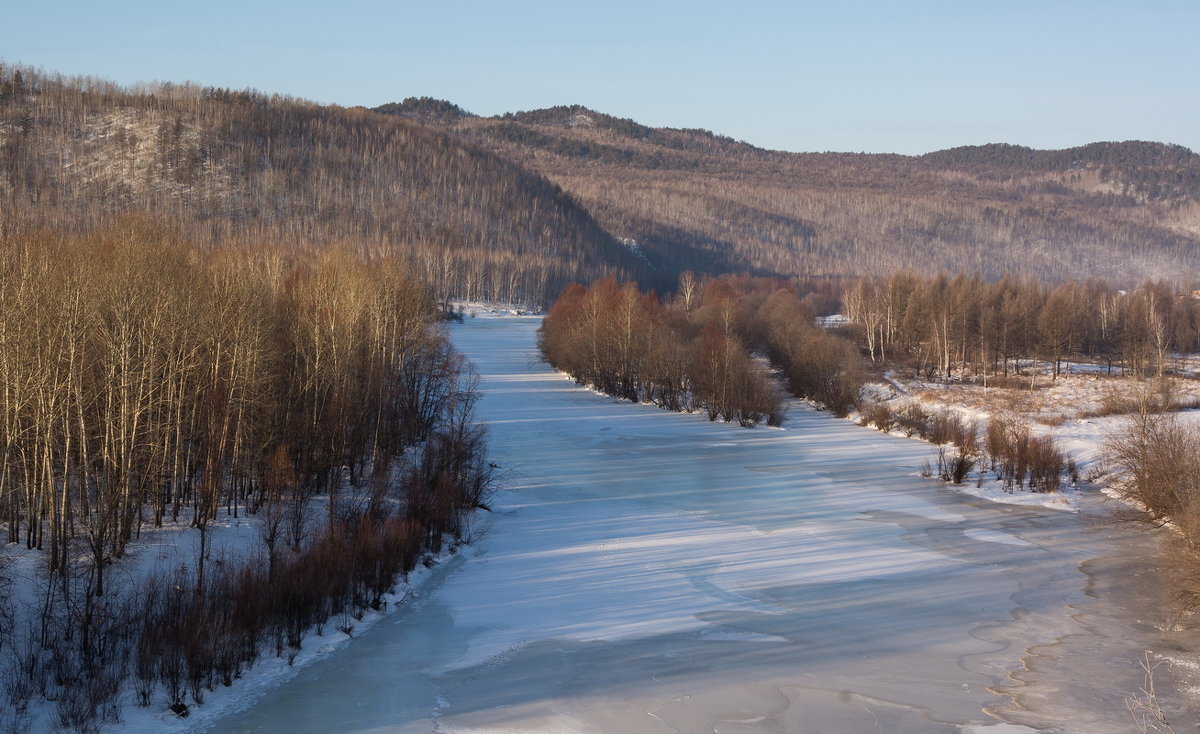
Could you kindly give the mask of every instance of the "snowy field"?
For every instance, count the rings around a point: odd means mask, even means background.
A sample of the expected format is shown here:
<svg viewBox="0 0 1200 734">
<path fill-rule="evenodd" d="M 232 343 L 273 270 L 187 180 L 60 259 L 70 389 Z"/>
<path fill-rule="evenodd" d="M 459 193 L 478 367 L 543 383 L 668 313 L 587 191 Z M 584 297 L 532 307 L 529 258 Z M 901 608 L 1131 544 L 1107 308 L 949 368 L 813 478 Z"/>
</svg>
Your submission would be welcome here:
<svg viewBox="0 0 1200 734">
<path fill-rule="evenodd" d="M 1103 459 L 1105 441 L 1128 427 L 1128 413 L 1110 413 L 1115 405 L 1130 411 L 1144 395 L 1154 396 L 1158 388 L 1155 381 L 1103 375 L 1104 366 L 1064 362 L 1064 373 L 1056 380 L 1049 379 L 1050 364 L 1041 363 L 1035 380 L 1037 389 L 987 387 L 962 381 L 928 382 L 887 372 L 886 382 L 868 383 L 864 392 L 874 402 L 886 402 L 896 411 L 906 402 L 914 401 L 929 414 L 950 410 L 983 427 L 993 418 L 1003 418 L 1027 425 L 1035 435 L 1049 435 L 1067 458 L 1074 460 L 1083 481 L 1077 489 L 1065 482 L 1062 491 L 1051 495 L 1023 491 L 1007 492 L 1000 482 L 990 478 L 977 487 L 974 479 L 957 488 L 961 491 L 995 501 L 1077 511 L 1080 492 L 1096 491 L 1099 485 L 1109 485 L 1113 478 Z M 1175 377 L 1170 382 L 1176 400 L 1184 405 L 1200 404 L 1200 379 Z M 1192 409 L 1175 413 L 1179 423 L 1200 425 L 1200 410 Z M 1176 357 L 1179 374 L 1194 360 Z M 856 413 L 850 419 L 861 420 Z"/>
<path fill-rule="evenodd" d="M 527 732 L 950 732 L 982 734 L 1046 731 L 1102 733 L 1132 730 L 1124 698 L 1144 683 L 1138 664 L 1144 649 L 1185 648 L 1187 640 L 1158 626 L 1165 603 L 1142 557 L 1155 547 L 1153 534 L 1107 520 L 1101 497 L 1079 497 L 1079 513 L 1000 504 L 972 497 L 916 475 L 930 448 L 920 441 L 890 436 L 796 406 L 785 429 L 744 429 L 612 400 L 576 386 L 536 361 L 534 335 L 539 318 L 470 319 L 451 329 L 457 346 L 476 362 L 484 379 L 480 416 L 491 424 L 492 449 L 508 480 L 472 546 L 433 569 L 395 613 L 268 692 L 254 709 L 219 720 L 214 730 L 228 732 Z M 1158 686 L 1168 693 L 1179 683 L 1161 668 Z M 1189 717 L 1171 700 L 1177 728 Z"/>
</svg>

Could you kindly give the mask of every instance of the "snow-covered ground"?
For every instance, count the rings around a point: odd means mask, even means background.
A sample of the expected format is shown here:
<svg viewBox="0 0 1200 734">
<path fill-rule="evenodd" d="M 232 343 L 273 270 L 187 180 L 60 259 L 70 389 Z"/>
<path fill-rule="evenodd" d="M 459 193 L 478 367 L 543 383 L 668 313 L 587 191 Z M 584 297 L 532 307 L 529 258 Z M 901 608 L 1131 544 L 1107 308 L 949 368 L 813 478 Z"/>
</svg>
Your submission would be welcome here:
<svg viewBox="0 0 1200 734">
<path fill-rule="evenodd" d="M 1049 379 L 1049 364 L 1042 364 L 1034 379 L 1035 389 L 1020 387 L 998 387 L 958 381 L 928 382 L 888 372 L 883 381 L 866 385 L 865 393 L 870 400 L 889 403 L 895 411 L 906 402 L 915 402 L 929 414 L 950 410 L 983 426 L 997 416 L 1027 424 L 1034 434 L 1050 436 L 1068 459 L 1074 460 L 1081 483 L 1065 483 L 1060 492 L 1049 494 L 1007 489 L 989 473 L 981 484 L 977 482 L 978 472 L 957 490 L 994 501 L 1077 511 L 1081 493 L 1105 490 L 1113 497 L 1111 468 L 1104 463 L 1104 443 L 1113 435 L 1127 428 L 1128 414 L 1107 414 L 1117 408 L 1133 405 L 1146 393 L 1152 398 L 1158 389 L 1155 381 L 1103 374 L 1104 366 L 1064 362 L 1064 372 L 1055 380 Z M 1200 402 L 1200 380 L 1176 377 L 1170 383 L 1177 402 Z M 1200 424 L 1200 410 L 1186 410 L 1177 414 L 1180 422 Z M 1029 385 L 1029 376 L 1015 380 Z M 1180 365 L 1191 363 L 1178 357 Z"/>
<path fill-rule="evenodd" d="M 181 718 L 168 710 L 169 701 L 162 690 L 157 690 L 149 708 L 137 705 L 133 691 L 125 690 L 120 703 L 120 724 L 114 729 L 127 734 L 163 734 L 204 731 L 222 718 L 252 706 L 265 692 L 294 677 L 303 668 L 332 653 L 382 620 L 402 609 L 410 596 L 417 594 L 434 573 L 426 566 L 417 566 L 405 582 L 399 583 L 393 593 L 383 596 L 384 608 L 378 611 L 366 610 L 360 619 L 343 620 L 340 615 L 330 620 L 321 632 L 312 629 L 292 663 L 266 652 L 252 668 L 241 675 L 231 687 L 219 687 L 206 693 L 203 705 L 192 705 L 188 716 Z M 109 593 L 119 595 L 136 591 L 149 575 L 165 575 L 180 566 L 194 566 L 198 559 L 199 539 L 197 531 L 190 526 L 188 509 L 184 509 L 178 522 L 166 522 L 161 529 L 148 528 L 130 542 L 123 557 L 114 561 L 107 571 Z M 12 584 L 6 588 L 17 616 L 14 628 L 20 630 L 39 607 L 45 583 L 41 567 L 46 555 L 11 544 L 0 557 L 5 576 Z M 223 512 L 209 527 L 208 564 L 238 561 L 262 555 L 264 545 L 254 516 L 229 517 Z M 55 704 L 35 697 L 31 705 L 30 732 L 58 731 Z M 453 555 L 446 551 L 440 559 L 429 559 L 433 565 L 449 560 Z M 347 622 L 353 626 L 349 634 L 336 629 Z"/>
<path fill-rule="evenodd" d="M 1190 649 L 1187 634 L 1163 631 L 1164 602 L 1148 561 L 1157 539 L 1150 531 L 1107 520 L 1103 499 L 1093 492 L 1076 497 L 1077 514 L 983 501 L 917 475 L 929 444 L 862 428 L 796 404 L 784 430 L 744 429 L 597 396 L 537 363 L 534 345 L 537 318 L 470 319 L 451 328 L 456 344 L 480 367 L 485 395 L 479 407 L 508 483 L 472 546 L 431 570 L 396 612 L 270 690 L 256 707 L 216 722 L 222 732 L 625 731 L 945 732 L 983 734 L 1049 731 L 1100 733 L 1132 730 L 1124 698 L 1143 684 L 1139 663 L 1144 649 Z M 1168 697 L 1179 681 L 1166 675 L 1157 682 L 1180 731 L 1195 730 L 1180 701 Z"/>
<path fill-rule="evenodd" d="M 484 301 L 461 301 L 457 300 L 450 303 L 451 308 L 465 318 L 489 318 L 532 315 L 538 315 L 538 308 L 498 302 Z"/>
<path fill-rule="evenodd" d="M 997 387 L 998 378 L 992 377 L 990 384 L 958 381 L 934 382 L 903 378 L 892 372 L 887 373 L 886 382 L 875 385 L 877 391 L 901 392 L 927 404 L 950 403 L 981 415 L 990 415 L 1004 412 L 1026 416 L 1031 420 L 1045 426 L 1055 426 L 1067 420 L 1116 414 L 1133 406 L 1144 393 L 1153 398 L 1160 388 L 1157 380 L 1103 374 L 1106 368 L 1100 365 L 1074 365 L 1070 373 L 1064 371 L 1056 380 L 1049 377 L 1049 365 L 1041 364 L 1037 375 L 1032 378 L 1034 389 L 1030 389 L 1031 377 L 1026 375 L 1009 377 L 1006 387 Z M 1200 380 L 1182 377 L 1172 377 L 1169 382 L 1175 398 L 1182 402 L 1200 402 Z"/>
</svg>

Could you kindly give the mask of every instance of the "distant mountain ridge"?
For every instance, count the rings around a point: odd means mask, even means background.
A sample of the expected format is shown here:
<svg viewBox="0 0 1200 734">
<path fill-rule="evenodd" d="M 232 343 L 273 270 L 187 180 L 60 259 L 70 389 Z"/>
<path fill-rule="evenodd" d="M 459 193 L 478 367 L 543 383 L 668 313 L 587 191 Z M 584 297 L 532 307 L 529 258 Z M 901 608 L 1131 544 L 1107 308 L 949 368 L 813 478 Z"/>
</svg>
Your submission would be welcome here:
<svg viewBox="0 0 1200 734">
<path fill-rule="evenodd" d="M 416 120 L 445 122 L 473 116 L 454 103 L 429 97 L 409 97 L 398 103 L 388 103 L 372 109 L 377 112 Z"/>
<path fill-rule="evenodd" d="M 1122 186 L 1125 190 L 1157 200 L 1183 197 L 1200 198 L 1200 155 L 1181 145 L 1142 141 L 1119 142 L 1101 142 L 1060 150 L 1038 150 L 1020 146 L 1001 144 L 962 147 L 940 151 L 921 156 L 922 160 L 934 165 L 967 170 L 996 169 L 1064 172 L 1099 167 L 1101 178 Z"/>
<path fill-rule="evenodd" d="M 939 165 L 955 166 L 960 165 L 1001 165 L 1052 170 L 1064 170 L 1088 164 L 1111 165 L 1152 165 L 1183 166 L 1196 165 L 1200 160 L 1200 156 L 1181 145 L 1142 141 L 1098 142 L 1071 148 L 1056 150 L 1042 150 L 1016 145 L 1000 143 L 958 147 L 929 153 L 919 157 L 924 161 Z"/>
</svg>

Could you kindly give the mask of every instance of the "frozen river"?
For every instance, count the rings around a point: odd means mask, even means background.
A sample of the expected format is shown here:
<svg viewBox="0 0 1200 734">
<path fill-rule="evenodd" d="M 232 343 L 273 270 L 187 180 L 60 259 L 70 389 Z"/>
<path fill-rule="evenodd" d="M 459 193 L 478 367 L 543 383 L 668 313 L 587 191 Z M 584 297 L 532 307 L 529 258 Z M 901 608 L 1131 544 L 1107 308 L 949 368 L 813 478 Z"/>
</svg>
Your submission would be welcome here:
<svg viewBox="0 0 1200 734">
<path fill-rule="evenodd" d="M 1106 520 L 1096 501 L 1084 501 L 1081 514 L 988 503 L 917 476 L 929 445 L 880 434 L 798 406 L 783 429 L 745 429 L 613 400 L 580 388 L 535 361 L 536 318 L 474 319 L 453 328 L 454 340 L 484 377 L 480 416 L 491 425 L 491 448 L 507 482 L 478 526 L 476 542 L 431 573 L 409 603 L 344 648 L 311 665 L 248 711 L 219 722 L 216 730 L 234 732 L 816 732 L 1131 732 L 1124 696 L 1142 685 L 1141 650 L 1172 644 L 1155 627 L 1162 606 L 1150 571 L 1131 559 L 1153 547 L 1149 533 Z"/>
</svg>

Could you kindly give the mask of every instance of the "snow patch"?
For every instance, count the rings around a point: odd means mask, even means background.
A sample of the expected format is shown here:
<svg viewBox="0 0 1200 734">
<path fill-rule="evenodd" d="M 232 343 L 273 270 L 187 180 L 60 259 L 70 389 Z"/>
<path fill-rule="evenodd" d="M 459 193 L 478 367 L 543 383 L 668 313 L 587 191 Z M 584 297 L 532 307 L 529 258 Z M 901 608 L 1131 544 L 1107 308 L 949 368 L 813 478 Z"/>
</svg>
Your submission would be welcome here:
<svg viewBox="0 0 1200 734">
<path fill-rule="evenodd" d="M 996 723 L 994 724 L 973 724 L 960 727 L 960 734 L 1041 734 L 1042 730 L 1040 730 L 1018 725 L 1006 723 Z"/>
<path fill-rule="evenodd" d="M 993 543 L 1020 546 L 1029 546 L 1033 544 L 1010 533 L 981 528 L 968 528 L 963 532 L 966 536 L 976 540 Z"/>
</svg>

